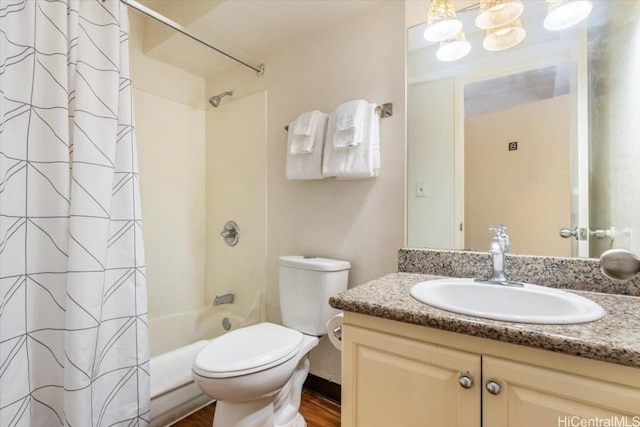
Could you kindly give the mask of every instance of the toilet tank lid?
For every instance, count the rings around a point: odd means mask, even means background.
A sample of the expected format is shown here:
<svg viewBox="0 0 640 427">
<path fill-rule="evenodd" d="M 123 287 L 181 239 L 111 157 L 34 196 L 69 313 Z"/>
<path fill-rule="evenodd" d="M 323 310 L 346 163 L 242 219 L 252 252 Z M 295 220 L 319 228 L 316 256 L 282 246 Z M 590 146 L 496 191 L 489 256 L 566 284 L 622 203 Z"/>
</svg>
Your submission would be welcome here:
<svg viewBox="0 0 640 427">
<path fill-rule="evenodd" d="M 279 259 L 280 266 L 295 268 L 314 271 L 326 271 L 330 272 L 341 271 L 350 269 L 351 265 L 348 261 L 337 260 L 310 256 L 281 256 Z"/>
</svg>

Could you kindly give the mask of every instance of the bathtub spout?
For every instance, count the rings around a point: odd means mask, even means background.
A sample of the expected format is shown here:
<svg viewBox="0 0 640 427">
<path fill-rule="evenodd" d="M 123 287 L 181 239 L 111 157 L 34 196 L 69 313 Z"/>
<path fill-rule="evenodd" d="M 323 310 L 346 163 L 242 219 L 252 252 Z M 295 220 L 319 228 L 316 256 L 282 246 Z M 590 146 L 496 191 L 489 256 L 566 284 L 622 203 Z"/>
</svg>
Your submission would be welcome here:
<svg viewBox="0 0 640 427">
<path fill-rule="evenodd" d="M 220 296 L 216 296 L 213 302 L 213 306 L 217 306 L 223 304 L 229 304 L 234 302 L 234 294 L 230 293 Z"/>
</svg>

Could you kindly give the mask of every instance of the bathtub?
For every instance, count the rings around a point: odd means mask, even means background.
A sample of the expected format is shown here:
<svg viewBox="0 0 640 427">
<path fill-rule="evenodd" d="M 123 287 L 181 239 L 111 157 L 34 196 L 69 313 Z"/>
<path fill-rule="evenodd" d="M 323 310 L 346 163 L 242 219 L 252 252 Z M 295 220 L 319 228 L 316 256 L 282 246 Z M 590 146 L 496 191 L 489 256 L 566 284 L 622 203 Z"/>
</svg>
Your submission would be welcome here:
<svg viewBox="0 0 640 427">
<path fill-rule="evenodd" d="M 259 322 L 260 302 L 258 294 L 252 308 L 247 315 L 236 314 L 225 305 L 217 307 L 207 306 L 170 314 L 149 319 L 151 390 L 150 422 L 152 427 L 169 425 L 211 402 L 210 398 L 202 393 L 192 380 L 191 367 L 194 357 L 209 341 L 227 332 L 222 325 L 225 318 L 231 323 L 228 331 Z"/>
</svg>

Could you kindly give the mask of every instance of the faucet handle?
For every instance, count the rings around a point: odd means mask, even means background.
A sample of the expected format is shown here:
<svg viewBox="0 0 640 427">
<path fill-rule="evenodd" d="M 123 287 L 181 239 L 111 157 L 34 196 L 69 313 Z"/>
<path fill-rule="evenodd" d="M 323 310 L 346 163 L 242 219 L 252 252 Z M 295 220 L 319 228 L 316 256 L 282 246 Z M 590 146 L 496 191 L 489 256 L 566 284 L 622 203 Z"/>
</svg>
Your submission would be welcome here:
<svg viewBox="0 0 640 427">
<path fill-rule="evenodd" d="M 511 241 L 510 237 L 507 233 L 507 227 L 502 224 L 496 226 L 490 226 L 488 229 L 495 232 L 495 237 L 500 243 L 504 252 L 506 253 L 510 252 Z"/>
<path fill-rule="evenodd" d="M 488 229 L 491 231 L 494 231 L 496 236 L 498 236 L 498 237 L 506 233 L 507 228 L 503 225 L 502 224 L 495 226 L 491 225 Z"/>
</svg>

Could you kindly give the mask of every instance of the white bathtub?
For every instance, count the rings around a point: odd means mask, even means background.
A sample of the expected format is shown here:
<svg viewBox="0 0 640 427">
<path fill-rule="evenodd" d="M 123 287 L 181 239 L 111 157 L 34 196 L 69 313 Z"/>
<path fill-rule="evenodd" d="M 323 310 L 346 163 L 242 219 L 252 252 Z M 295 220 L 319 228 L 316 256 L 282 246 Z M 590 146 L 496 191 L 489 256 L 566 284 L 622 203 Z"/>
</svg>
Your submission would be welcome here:
<svg viewBox="0 0 640 427">
<path fill-rule="evenodd" d="M 230 319 L 231 330 L 259 321 L 260 301 L 256 296 L 257 310 L 252 310 L 245 316 L 232 312 L 224 305 L 217 307 L 207 306 L 149 319 L 151 387 L 151 410 L 150 419 L 152 427 L 169 425 L 212 401 L 210 398 L 202 393 L 194 383 L 191 374 L 191 366 L 194 357 L 209 341 L 227 332 L 223 327 L 223 318 Z"/>
</svg>

